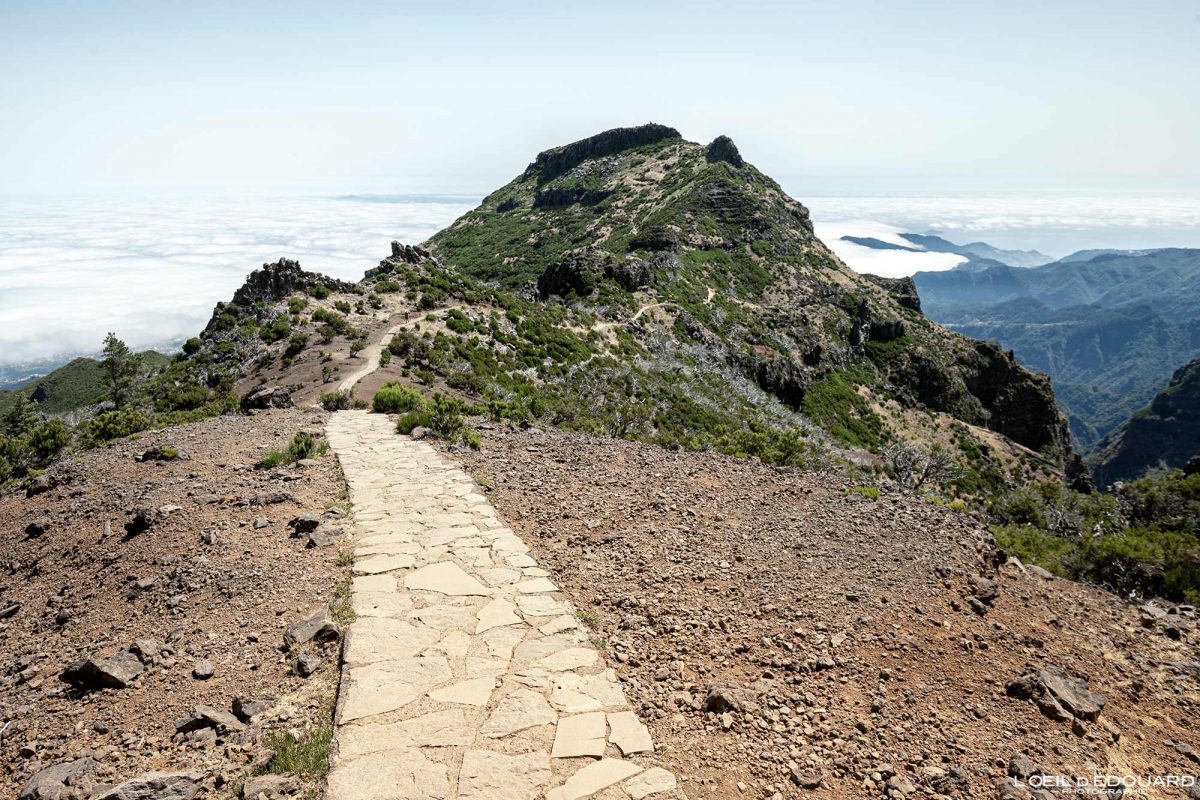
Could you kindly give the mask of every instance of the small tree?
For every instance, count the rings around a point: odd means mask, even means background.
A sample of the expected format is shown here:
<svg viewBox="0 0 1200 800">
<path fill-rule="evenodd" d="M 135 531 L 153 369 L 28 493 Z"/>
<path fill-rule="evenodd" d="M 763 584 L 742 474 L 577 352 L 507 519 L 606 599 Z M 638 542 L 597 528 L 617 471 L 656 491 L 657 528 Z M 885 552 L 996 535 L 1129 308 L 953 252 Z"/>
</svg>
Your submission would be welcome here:
<svg viewBox="0 0 1200 800">
<path fill-rule="evenodd" d="M 918 492 L 926 483 L 941 484 L 956 480 L 961 474 L 961 468 L 950 452 L 940 445 L 935 445 L 929 449 L 907 442 L 900 442 L 886 446 L 880 453 L 898 482 L 903 486 Z"/>
<path fill-rule="evenodd" d="M 23 436 L 33 429 L 40 419 L 37 406 L 25 393 L 17 392 L 15 401 L 3 418 L 2 423 L 2 432 L 6 437 L 18 438 Z"/>
<path fill-rule="evenodd" d="M 119 409 L 127 405 L 134 393 L 141 370 L 141 356 L 133 353 L 127 345 L 110 331 L 104 341 L 103 358 L 101 364 L 110 395 L 115 407 Z"/>
</svg>

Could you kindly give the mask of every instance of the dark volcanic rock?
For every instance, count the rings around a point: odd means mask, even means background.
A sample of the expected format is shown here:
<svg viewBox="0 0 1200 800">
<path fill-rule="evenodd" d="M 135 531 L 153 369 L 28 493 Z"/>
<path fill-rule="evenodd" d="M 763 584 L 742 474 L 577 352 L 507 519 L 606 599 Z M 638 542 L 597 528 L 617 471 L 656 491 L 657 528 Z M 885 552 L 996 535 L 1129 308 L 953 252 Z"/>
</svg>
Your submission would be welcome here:
<svg viewBox="0 0 1200 800">
<path fill-rule="evenodd" d="M 323 286 L 333 291 L 351 291 L 353 285 L 316 273 L 308 272 L 301 269 L 299 262 L 287 259 L 281 259 L 277 262 L 264 264 L 261 269 L 255 270 L 248 276 L 244 284 L 234 294 L 233 303 L 243 308 L 251 308 L 257 303 L 272 303 L 282 300 L 299 291 L 304 291 L 317 286 Z"/>
<path fill-rule="evenodd" d="M 1064 720 L 1074 717 L 1085 720 L 1096 720 L 1105 705 L 1105 696 L 1090 691 L 1085 680 L 1078 678 L 1070 678 L 1057 669 L 1045 669 L 1032 671 L 1008 684 L 1006 691 L 1011 696 L 1034 701 L 1045 714 L 1053 719 Z"/>
<path fill-rule="evenodd" d="M 74 761 L 53 765 L 34 774 L 24 786 L 18 796 L 18 800 L 57 800 L 60 794 L 74 778 L 89 774 L 95 770 L 97 764 L 93 759 L 85 757 Z"/>
<path fill-rule="evenodd" d="M 97 800 L 191 800 L 197 796 L 200 790 L 199 783 L 199 775 L 191 773 L 181 773 L 151 772 L 139 776 L 121 784 L 102 794 L 93 797 Z"/>
<path fill-rule="evenodd" d="M 121 652 L 110 658 L 88 658 L 69 665 L 60 675 L 61 680 L 83 691 L 91 691 L 108 688 L 126 688 L 143 670 L 143 665 L 135 654 L 128 652 Z"/>
<path fill-rule="evenodd" d="M 277 408 L 287 408 L 293 405 L 290 391 L 284 387 L 260 386 L 250 391 L 242 399 L 241 404 L 242 410 Z"/>
<path fill-rule="evenodd" d="M 604 279 L 612 280 L 627 290 L 631 291 L 649 284 L 653 278 L 653 271 L 648 262 L 637 260 L 618 262 L 611 258 L 594 252 L 578 252 L 568 254 L 563 260 L 549 266 L 537 280 L 537 293 L 542 300 L 554 296 L 564 296 L 572 292 L 580 297 L 590 295 Z"/>
<path fill-rule="evenodd" d="M 709 161 L 723 161 L 739 167 L 745 163 L 732 139 L 725 135 L 719 135 L 706 147 L 706 156 Z"/>
<path fill-rule="evenodd" d="M 327 608 L 322 608 L 313 612 L 308 616 L 290 625 L 285 632 L 284 639 L 287 646 L 293 646 L 311 641 L 334 641 L 340 636 L 340 628 L 333 619 Z"/>
<path fill-rule="evenodd" d="M 539 153 L 536 159 L 526 170 L 526 174 L 538 173 L 540 180 L 545 181 L 565 173 L 585 160 L 609 155 L 664 139 L 682 137 L 678 130 L 659 124 L 651 123 L 642 126 L 612 129 L 575 142 Z"/>
<path fill-rule="evenodd" d="M 921 303 L 916 284 L 911 277 L 889 278 L 867 274 L 862 276 L 884 289 L 895 298 L 900 305 L 921 313 Z"/>
</svg>

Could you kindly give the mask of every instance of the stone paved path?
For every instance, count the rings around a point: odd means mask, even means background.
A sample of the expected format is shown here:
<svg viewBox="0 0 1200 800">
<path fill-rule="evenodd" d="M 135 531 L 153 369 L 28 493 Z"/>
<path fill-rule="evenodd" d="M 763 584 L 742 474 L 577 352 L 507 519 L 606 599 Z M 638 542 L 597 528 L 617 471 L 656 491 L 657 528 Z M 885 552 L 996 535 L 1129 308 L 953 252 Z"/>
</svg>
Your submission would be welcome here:
<svg viewBox="0 0 1200 800">
<path fill-rule="evenodd" d="M 328 800 L 575 800 L 592 797 L 608 800 L 682 798 L 673 775 L 655 764 L 650 734 L 628 705 L 621 688 L 545 570 L 539 569 L 523 541 L 501 520 L 470 477 L 431 446 L 395 433 L 391 417 L 363 412 L 339 412 L 327 424 L 327 435 L 342 464 L 350 488 L 355 526 L 352 604 L 357 616 L 346 635 Z"/>
</svg>

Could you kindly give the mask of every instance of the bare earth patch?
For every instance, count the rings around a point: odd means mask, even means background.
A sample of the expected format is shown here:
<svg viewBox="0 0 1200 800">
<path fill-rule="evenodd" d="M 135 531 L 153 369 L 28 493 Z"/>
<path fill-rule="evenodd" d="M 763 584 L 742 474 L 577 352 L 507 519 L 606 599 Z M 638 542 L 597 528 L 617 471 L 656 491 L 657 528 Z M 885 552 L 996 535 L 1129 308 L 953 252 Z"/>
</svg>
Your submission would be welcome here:
<svg viewBox="0 0 1200 800">
<path fill-rule="evenodd" d="M 1200 768 L 1185 752 L 1197 742 L 1200 670 L 1194 642 L 1169 640 L 1158 627 L 1143 627 L 1134 607 L 1101 590 L 1043 576 L 1012 562 L 1000 566 L 989 533 L 971 518 L 908 496 L 885 493 L 874 501 L 836 479 L 709 454 L 673 453 L 641 444 L 547 432 L 488 430 L 482 451 L 454 453 L 489 490 L 489 498 L 577 606 L 663 750 L 663 764 L 680 776 L 690 798 L 853 797 L 993 797 L 1007 773 L 1036 768 L 1049 774 L 1194 775 Z M 1059 668 L 1106 699 L 1099 717 L 1054 720 L 1007 688 L 1030 671 Z M 1177 789 L 1156 796 L 1187 796 Z"/>
</svg>

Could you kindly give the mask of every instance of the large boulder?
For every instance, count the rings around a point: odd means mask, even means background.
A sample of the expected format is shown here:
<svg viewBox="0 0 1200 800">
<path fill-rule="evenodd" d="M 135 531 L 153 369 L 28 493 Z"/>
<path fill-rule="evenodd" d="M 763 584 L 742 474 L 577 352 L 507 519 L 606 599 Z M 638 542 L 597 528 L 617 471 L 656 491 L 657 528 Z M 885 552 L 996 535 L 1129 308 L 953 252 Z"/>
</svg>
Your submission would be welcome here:
<svg viewBox="0 0 1200 800">
<path fill-rule="evenodd" d="M 57 764 L 41 770 L 33 775 L 27 782 L 18 795 L 18 800 L 56 800 L 60 792 L 77 779 L 94 771 L 97 763 L 92 759 L 85 757 L 74 761 Z"/>
<path fill-rule="evenodd" d="M 160 772 L 151 772 L 139 776 L 114 787 L 107 792 L 93 798 L 93 800 L 191 800 L 199 794 L 199 776 L 193 773 L 178 772 L 174 773 Z"/>
<path fill-rule="evenodd" d="M 268 386 L 260 386 L 250 391 L 242 399 L 241 404 L 242 410 L 259 410 L 275 408 L 288 408 L 293 406 L 290 391 L 284 387 Z"/>
<path fill-rule="evenodd" d="M 1009 683 L 1006 689 L 1010 696 L 1034 701 L 1046 716 L 1058 720 L 1068 720 L 1075 718 L 1086 720 L 1096 720 L 1105 706 L 1105 696 L 1090 690 L 1086 681 L 1080 678 L 1071 678 L 1058 669 L 1049 668 L 1041 670 L 1032 670 L 1021 677 Z"/>
<path fill-rule="evenodd" d="M 142 663 L 136 655 L 130 652 L 121 652 L 110 658 L 88 658 L 72 663 L 60 674 L 60 679 L 82 691 L 94 691 L 109 688 L 121 689 L 127 687 L 144 669 Z"/>
<path fill-rule="evenodd" d="M 232 299 L 234 304 L 247 310 L 258 303 L 270 304 L 284 299 L 293 294 L 321 286 L 333 291 L 351 291 L 354 286 L 321 274 L 302 270 L 298 261 L 283 258 L 276 262 L 263 264 L 262 268 L 252 272 L 241 287 L 236 291 Z"/>
</svg>

